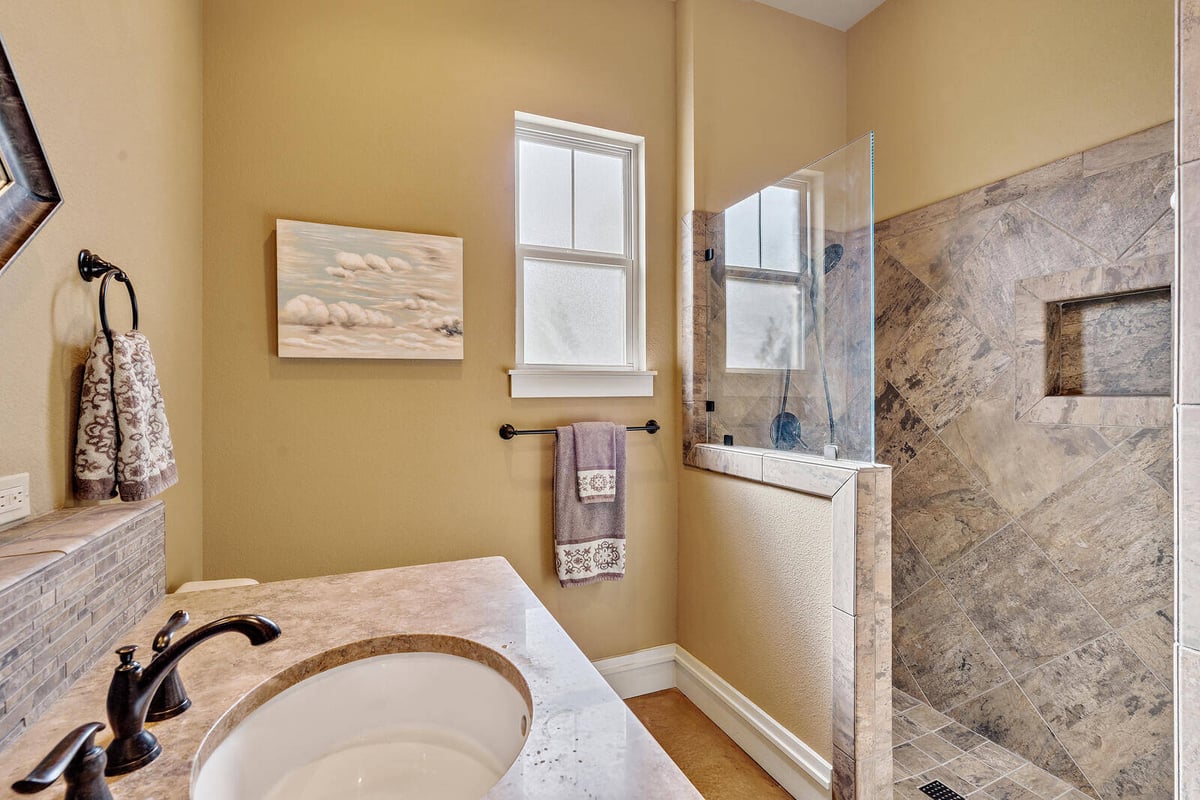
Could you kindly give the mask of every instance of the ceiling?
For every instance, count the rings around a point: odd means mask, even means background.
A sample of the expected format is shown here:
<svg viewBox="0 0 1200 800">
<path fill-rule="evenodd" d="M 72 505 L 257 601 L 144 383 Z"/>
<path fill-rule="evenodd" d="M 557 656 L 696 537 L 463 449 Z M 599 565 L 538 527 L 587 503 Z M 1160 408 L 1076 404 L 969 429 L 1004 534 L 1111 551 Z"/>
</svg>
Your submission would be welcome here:
<svg viewBox="0 0 1200 800">
<path fill-rule="evenodd" d="M 845 31 L 885 1 L 883 0 L 757 0 L 757 2 Z"/>
</svg>

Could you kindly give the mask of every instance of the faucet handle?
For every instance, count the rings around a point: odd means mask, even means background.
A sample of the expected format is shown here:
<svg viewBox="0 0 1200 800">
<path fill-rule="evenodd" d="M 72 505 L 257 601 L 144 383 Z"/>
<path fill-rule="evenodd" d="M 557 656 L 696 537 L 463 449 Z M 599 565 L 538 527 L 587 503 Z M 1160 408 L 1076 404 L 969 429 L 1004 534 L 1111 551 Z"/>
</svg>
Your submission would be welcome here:
<svg viewBox="0 0 1200 800">
<path fill-rule="evenodd" d="M 192 704 L 176 667 L 168 673 L 153 696 L 146 719 L 153 722 L 161 721 L 175 717 L 187 710 Z M 153 640 L 154 660 L 170 646 L 174 633 L 189 623 L 189 616 L 185 610 L 178 610 L 172 615 Z"/>
<path fill-rule="evenodd" d="M 115 653 L 119 656 L 120 662 L 118 669 L 126 668 L 127 669 L 135 669 L 140 667 L 140 664 L 134 660 L 134 654 L 137 649 L 137 645 L 126 645 L 117 649 Z"/>
<path fill-rule="evenodd" d="M 153 649 L 156 654 L 160 653 L 170 645 L 173 635 L 189 623 L 189 616 L 187 612 L 183 610 L 176 610 L 172 615 L 164 626 L 160 630 L 157 634 L 153 642 Z"/>
<path fill-rule="evenodd" d="M 26 778 L 13 784 L 12 789 L 19 794 L 33 794 L 50 787 L 60 776 L 64 777 L 67 785 L 65 800 L 113 800 L 103 775 L 107 759 L 105 751 L 94 743 L 95 733 L 105 728 L 104 723 L 92 722 L 75 729 L 65 736 Z"/>
</svg>

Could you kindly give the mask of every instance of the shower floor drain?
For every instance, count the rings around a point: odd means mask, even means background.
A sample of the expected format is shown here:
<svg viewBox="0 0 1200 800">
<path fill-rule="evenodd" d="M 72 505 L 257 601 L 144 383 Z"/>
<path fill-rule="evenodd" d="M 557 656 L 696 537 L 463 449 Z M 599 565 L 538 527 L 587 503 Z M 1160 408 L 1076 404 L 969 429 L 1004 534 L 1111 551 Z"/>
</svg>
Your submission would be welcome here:
<svg viewBox="0 0 1200 800">
<path fill-rule="evenodd" d="M 935 780 L 928 784 L 920 787 L 920 790 L 935 800 L 965 800 L 963 796 L 949 788 L 939 781 Z"/>
</svg>

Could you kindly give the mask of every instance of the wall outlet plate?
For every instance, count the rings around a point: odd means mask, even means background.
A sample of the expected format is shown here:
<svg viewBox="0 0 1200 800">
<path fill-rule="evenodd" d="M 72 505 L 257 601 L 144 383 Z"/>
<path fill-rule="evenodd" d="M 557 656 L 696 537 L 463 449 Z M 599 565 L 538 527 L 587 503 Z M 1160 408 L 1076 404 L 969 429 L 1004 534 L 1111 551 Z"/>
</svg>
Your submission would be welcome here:
<svg viewBox="0 0 1200 800">
<path fill-rule="evenodd" d="M 30 480 L 28 472 L 19 474 L 0 477 L 0 526 L 30 516 L 31 511 L 30 492 Z"/>
</svg>

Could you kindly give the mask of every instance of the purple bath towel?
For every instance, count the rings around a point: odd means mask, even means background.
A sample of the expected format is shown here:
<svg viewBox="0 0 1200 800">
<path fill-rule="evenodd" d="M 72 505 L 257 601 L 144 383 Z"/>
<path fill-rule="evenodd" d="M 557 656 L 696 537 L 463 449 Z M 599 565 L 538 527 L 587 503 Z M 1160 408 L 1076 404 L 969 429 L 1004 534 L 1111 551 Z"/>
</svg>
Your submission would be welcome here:
<svg viewBox="0 0 1200 800">
<path fill-rule="evenodd" d="M 616 431 L 619 426 L 610 422 L 584 422 L 572 424 L 577 490 L 580 501 L 586 504 L 614 502 L 616 494 Z"/>
<path fill-rule="evenodd" d="M 603 580 L 619 580 L 624 576 L 626 557 L 625 522 L 625 446 L 626 432 L 624 426 L 613 426 L 613 469 L 615 474 L 614 499 L 610 502 L 585 502 L 580 499 L 577 472 L 575 425 L 557 428 L 554 474 L 554 511 L 555 567 L 562 587 L 582 585 Z"/>
</svg>

